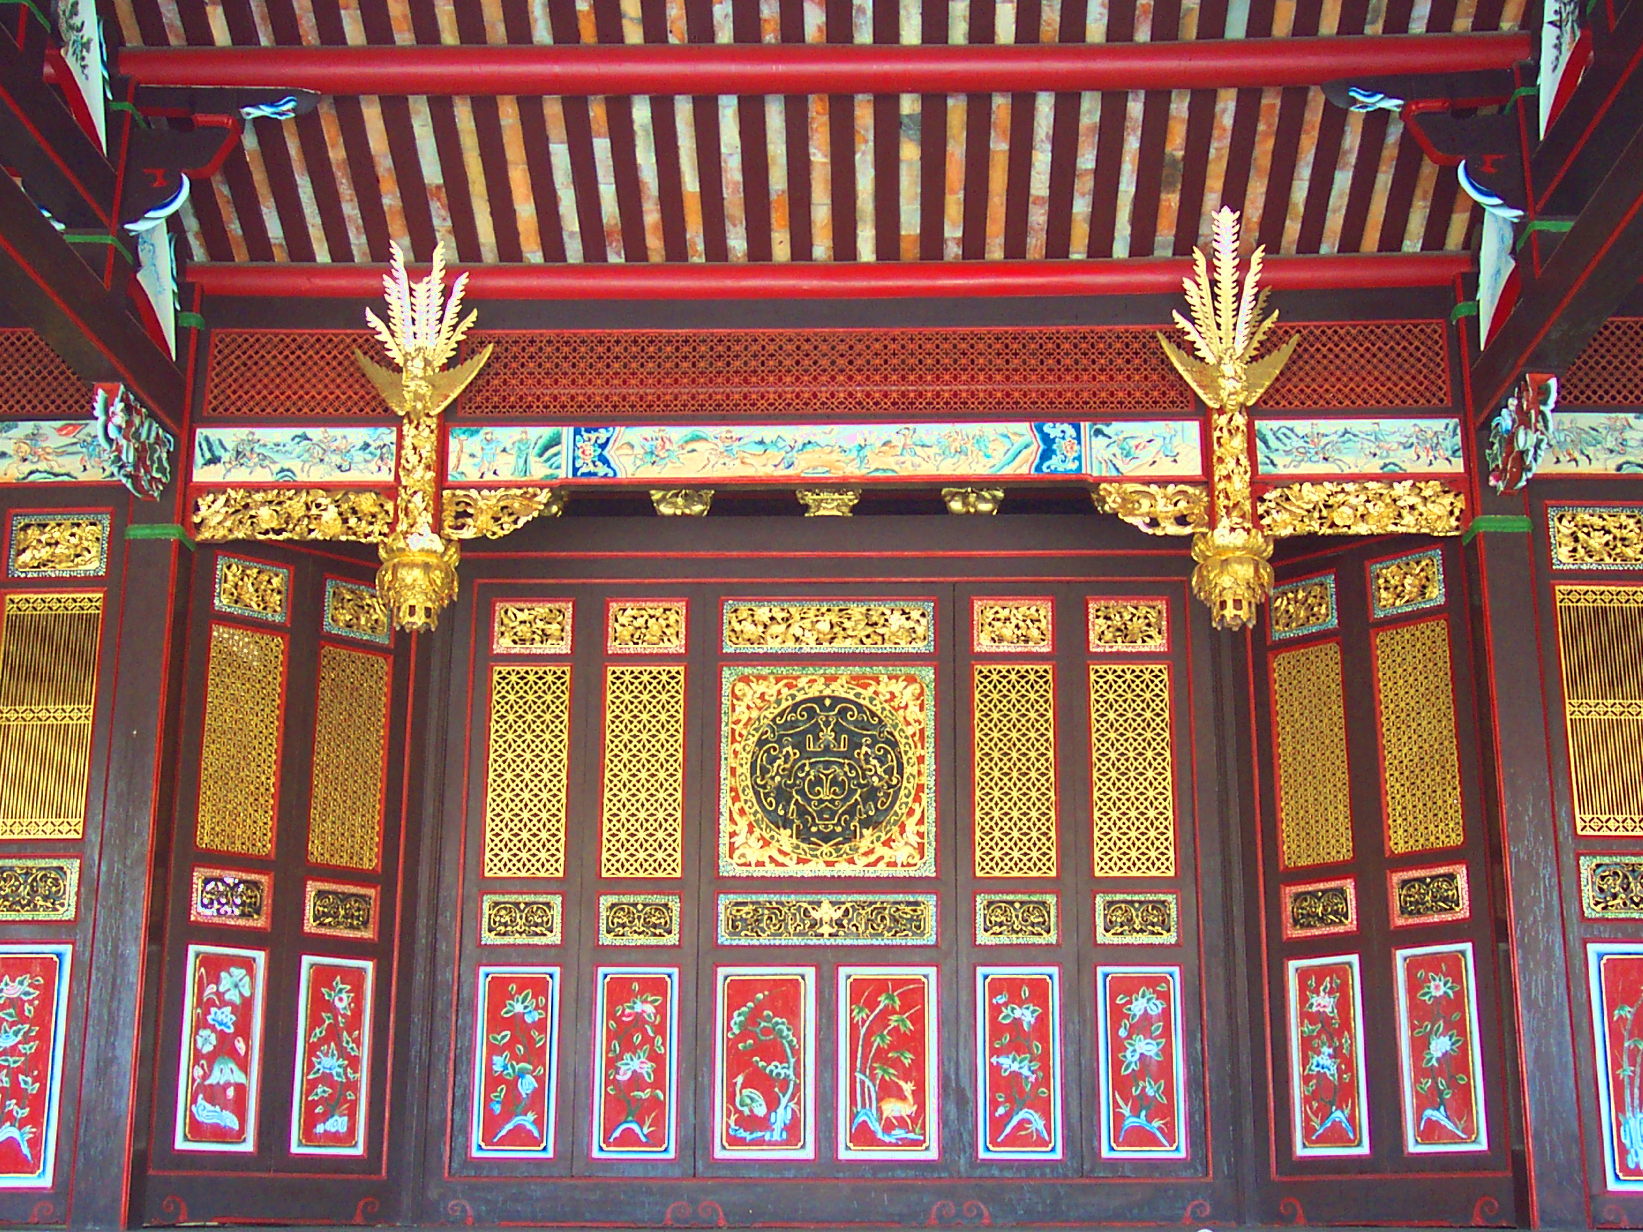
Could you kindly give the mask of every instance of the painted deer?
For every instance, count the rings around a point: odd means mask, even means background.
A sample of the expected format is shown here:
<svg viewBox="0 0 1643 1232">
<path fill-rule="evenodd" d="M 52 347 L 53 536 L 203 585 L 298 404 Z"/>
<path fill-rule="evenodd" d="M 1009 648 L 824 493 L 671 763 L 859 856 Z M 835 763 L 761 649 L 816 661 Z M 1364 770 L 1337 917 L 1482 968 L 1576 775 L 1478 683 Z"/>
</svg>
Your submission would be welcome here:
<svg viewBox="0 0 1643 1232">
<path fill-rule="evenodd" d="M 895 1119 L 902 1119 L 910 1129 L 912 1114 L 917 1111 L 918 1105 L 914 1097 L 914 1083 L 910 1080 L 891 1075 L 886 1079 L 902 1089 L 902 1097 L 887 1096 L 879 1101 L 880 1126 L 887 1130 L 891 1121 Z"/>
</svg>

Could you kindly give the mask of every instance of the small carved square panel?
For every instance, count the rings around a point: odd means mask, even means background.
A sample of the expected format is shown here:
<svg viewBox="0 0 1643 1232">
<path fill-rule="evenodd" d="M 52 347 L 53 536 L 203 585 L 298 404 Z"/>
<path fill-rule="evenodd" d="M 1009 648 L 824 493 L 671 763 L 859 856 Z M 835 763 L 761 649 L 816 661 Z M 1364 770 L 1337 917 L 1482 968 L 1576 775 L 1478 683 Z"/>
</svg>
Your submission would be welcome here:
<svg viewBox="0 0 1643 1232">
<path fill-rule="evenodd" d="M 611 600 L 607 607 L 607 653 L 614 654 L 682 654 L 686 651 L 687 601 L 683 599 L 660 600 Z"/>
<path fill-rule="evenodd" d="M 0 922 L 71 921 L 76 918 L 80 864 L 79 857 L 23 856 L 0 858 Z"/>
<path fill-rule="evenodd" d="M 598 943 L 602 945 L 625 946 L 678 946 L 681 940 L 682 895 L 632 893 L 628 894 L 601 894 L 598 899 Z"/>
<path fill-rule="evenodd" d="M 1286 941 L 1354 932 L 1358 926 L 1354 879 L 1348 878 L 1283 886 L 1281 892 L 1282 908 L 1281 912 L 1282 934 Z"/>
<path fill-rule="evenodd" d="M 1135 652 L 1166 652 L 1169 648 L 1167 600 L 1163 598 L 1122 598 L 1090 597 L 1087 602 L 1087 627 L 1088 649 L 1092 653 Z"/>
<path fill-rule="evenodd" d="M 1051 653 L 1054 648 L 1053 602 L 1048 598 L 991 598 L 977 597 L 972 600 L 972 649 L 978 653 Z"/>
<path fill-rule="evenodd" d="M 303 930 L 307 934 L 375 941 L 378 933 L 378 889 L 373 886 L 314 880 L 306 881 Z"/>
<path fill-rule="evenodd" d="M 111 516 L 105 512 L 15 512 L 10 516 L 7 576 L 14 578 L 79 578 L 103 576 L 107 571 Z"/>
<path fill-rule="evenodd" d="M 273 873 L 197 866 L 192 870 L 189 918 L 194 923 L 244 928 L 265 929 L 269 926 L 272 898 Z"/>
<path fill-rule="evenodd" d="M 483 893 L 480 904 L 480 945 L 534 945 L 551 946 L 560 944 L 563 936 L 563 895 L 556 893 Z"/>
<path fill-rule="evenodd" d="M 1178 896 L 1172 892 L 1096 892 L 1095 897 L 1095 941 L 1103 945 L 1175 945 L 1180 939 Z"/>
<path fill-rule="evenodd" d="M 1368 565 L 1369 586 L 1372 618 L 1377 619 L 1440 606 L 1444 603 L 1446 595 L 1442 553 L 1440 548 L 1374 562 Z"/>
<path fill-rule="evenodd" d="M 1643 507 L 1632 505 L 1596 505 L 1592 506 L 1549 506 L 1547 511 L 1548 527 L 1553 568 L 1561 570 L 1643 570 Z"/>
<path fill-rule="evenodd" d="M 1579 857 L 1579 872 L 1583 917 L 1595 920 L 1643 920 L 1643 855 L 1615 853 L 1584 854 Z"/>
<path fill-rule="evenodd" d="M 573 599 L 497 601 L 493 609 L 491 650 L 495 654 L 565 655 L 572 651 Z"/>
<path fill-rule="evenodd" d="M 214 609 L 221 613 L 278 624 L 284 624 L 288 617 L 290 593 L 290 571 L 284 567 L 220 554 L 216 561 L 214 589 Z"/>
<path fill-rule="evenodd" d="M 325 596 L 322 626 L 325 633 L 385 645 L 390 644 L 391 632 L 386 611 L 378 596 L 374 586 L 350 582 L 335 578 L 327 578 L 325 582 Z"/>
<path fill-rule="evenodd" d="M 1338 617 L 1334 573 L 1319 576 L 1297 580 L 1274 587 L 1269 600 L 1269 628 L 1272 641 L 1279 641 L 1338 628 Z"/>
<path fill-rule="evenodd" d="M 1060 943 L 1059 899 L 1056 894 L 1048 892 L 990 892 L 975 895 L 975 944 L 980 945 L 1055 945 Z"/>
<path fill-rule="evenodd" d="M 842 651 L 931 654 L 935 647 L 934 601 L 913 599 L 886 601 L 842 599 L 814 600 L 728 599 L 722 607 L 722 646 L 726 654 L 771 651 L 791 653 L 832 653 Z"/>
<path fill-rule="evenodd" d="M 1463 921 L 1470 917 L 1468 874 L 1464 863 L 1392 871 L 1388 874 L 1391 924 L 1397 926 Z"/>
</svg>

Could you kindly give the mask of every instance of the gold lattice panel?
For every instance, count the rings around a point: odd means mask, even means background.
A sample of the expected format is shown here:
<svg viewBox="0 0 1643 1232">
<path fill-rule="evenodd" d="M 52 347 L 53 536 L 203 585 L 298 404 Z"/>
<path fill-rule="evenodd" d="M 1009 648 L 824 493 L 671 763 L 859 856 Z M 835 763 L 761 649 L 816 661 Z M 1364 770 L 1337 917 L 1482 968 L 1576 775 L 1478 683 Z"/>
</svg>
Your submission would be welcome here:
<svg viewBox="0 0 1643 1232">
<path fill-rule="evenodd" d="M 1580 835 L 1643 837 L 1643 696 L 1643 587 L 1610 585 L 1555 587 L 1565 714 L 1576 828 Z"/>
<path fill-rule="evenodd" d="M 1326 642 L 1273 654 L 1271 661 L 1272 698 L 1281 864 L 1288 869 L 1351 860 L 1353 845 L 1340 647 L 1336 642 Z"/>
<path fill-rule="evenodd" d="M 384 655 L 325 644 L 320 654 L 307 855 L 311 863 L 374 871 L 379 861 L 386 772 L 386 745 L 388 737 L 389 659 Z"/>
<path fill-rule="evenodd" d="M 1176 875 L 1174 774 L 1171 735 L 1171 684 L 1168 664 L 1094 664 L 1089 667 L 1092 781 L 1093 870 L 1096 877 L 1168 877 Z"/>
<path fill-rule="evenodd" d="M 195 844 L 203 849 L 262 857 L 272 856 L 278 769 L 282 732 L 282 704 L 287 645 L 281 635 L 224 624 L 211 625 Z"/>
<path fill-rule="evenodd" d="M 1054 668 L 1048 664 L 979 664 L 974 666 L 974 817 L 975 875 L 979 877 L 1053 877 L 1057 875 L 1056 753 Z"/>
<path fill-rule="evenodd" d="M 1383 764 L 1387 848 L 1393 854 L 1454 847 L 1463 843 L 1464 827 L 1447 619 L 1435 619 L 1376 632 L 1376 683 Z"/>
<path fill-rule="evenodd" d="M 7 595 L 0 630 L 0 839 L 78 839 L 83 836 L 103 599 L 99 594 L 48 593 Z"/>
<path fill-rule="evenodd" d="M 607 666 L 606 678 L 600 874 L 609 878 L 669 878 L 682 876 L 684 737 L 684 668 L 680 666 Z"/>
<path fill-rule="evenodd" d="M 499 665 L 492 667 L 483 845 L 483 875 L 487 877 L 556 878 L 564 876 L 570 691 L 569 666 Z"/>
</svg>

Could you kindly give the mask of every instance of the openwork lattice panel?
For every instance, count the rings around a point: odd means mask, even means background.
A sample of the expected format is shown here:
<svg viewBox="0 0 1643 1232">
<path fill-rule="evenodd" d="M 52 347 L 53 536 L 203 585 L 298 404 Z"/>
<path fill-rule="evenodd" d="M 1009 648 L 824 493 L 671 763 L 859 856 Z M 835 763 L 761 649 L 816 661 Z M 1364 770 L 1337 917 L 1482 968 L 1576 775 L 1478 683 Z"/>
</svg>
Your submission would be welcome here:
<svg viewBox="0 0 1643 1232">
<path fill-rule="evenodd" d="M 1274 760 L 1277 779 L 1280 859 L 1286 869 L 1351 860 L 1353 845 L 1340 647 L 1333 641 L 1273 654 L 1271 661 Z"/>
<path fill-rule="evenodd" d="M 685 673 L 683 666 L 615 665 L 607 667 L 606 678 L 600 876 L 614 878 L 666 878 L 682 876 Z"/>
<path fill-rule="evenodd" d="M 569 666 L 500 665 L 492 667 L 482 871 L 485 877 L 554 878 L 564 876 L 570 689 Z"/>
<path fill-rule="evenodd" d="M 1634 317 L 1624 318 L 1616 317 L 1605 323 L 1571 365 L 1560 384 L 1559 401 L 1567 406 L 1643 407 L 1643 318 Z"/>
<path fill-rule="evenodd" d="M 262 857 L 272 856 L 279 759 L 282 736 L 286 641 L 281 635 L 224 624 L 211 625 L 195 844 L 203 849 Z"/>
<path fill-rule="evenodd" d="M 1555 588 L 1566 723 L 1576 829 L 1579 834 L 1643 837 L 1643 761 L 1637 754 L 1643 743 L 1643 586 L 1564 586 Z"/>
<path fill-rule="evenodd" d="M 1387 848 L 1393 854 L 1453 847 L 1463 842 L 1464 830 L 1447 619 L 1437 619 L 1378 631 L 1375 635 L 1376 684 L 1383 765 Z"/>
<path fill-rule="evenodd" d="M 345 331 L 212 330 L 204 414 L 208 416 L 242 416 L 255 413 L 288 416 L 364 416 L 387 417 L 391 415 L 354 360 L 356 348 L 378 363 L 385 361 L 379 346 L 367 332 Z"/>
<path fill-rule="evenodd" d="M 1273 337 L 1276 344 L 1296 334 L 1301 340 L 1285 369 L 1260 400 L 1263 410 L 1334 410 L 1400 408 L 1449 408 L 1451 401 L 1444 322 L 1434 320 L 1276 326 Z"/>
<path fill-rule="evenodd" d="M 14 593 L 6 596 L 3 621 L 0 625 L 0 839 L 78 839 L 83 835 L 103 599 L 99 594 Z"/>
<path fill-rule="evenodd" d="M 1055 699 L 1054 668 L 1048 664 L 991 664 L 974 666 L 974 868 L 977 877 L 1055 877 L 1057 870 Z"/>
<path fill-rule="evenodd" d="M 307 857 L 311 863 L 374 871 L 379 862 L 386 774 L 390 661 L 381 654 L 326 645 L 320 653 Z"/>
<path fill-rule="evenodd" d="M 1095 664 L 1089 666 L 1089 709 L 1091 728 L 1093 865 L 1095 876 L 1174 876 L 1176 871 L 1174 770 L 1171 735 L 1171 684 L 1168 664 Z"/>
<path fill-rule="evenodd" d="M 90 384 L 79 378 L 65 361 L 33 330 L 22 328 L 0 328 L 0 387 L 6 390 L 6 414 L 36 418 L 85 418 L 93 405 Z"/>
</svg>

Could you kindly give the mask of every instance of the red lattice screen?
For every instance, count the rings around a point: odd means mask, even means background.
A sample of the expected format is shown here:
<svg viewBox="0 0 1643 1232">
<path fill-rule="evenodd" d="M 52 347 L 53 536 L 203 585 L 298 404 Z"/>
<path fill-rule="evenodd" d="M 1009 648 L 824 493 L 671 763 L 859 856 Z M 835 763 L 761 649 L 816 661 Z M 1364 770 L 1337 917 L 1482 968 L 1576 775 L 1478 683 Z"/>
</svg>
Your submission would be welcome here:
<svg viewBox="0 0 1643 1232">
<path fill-rule="evenodd" d="M 680 415 L 885 417 L 898 419 L 1071 418 L 1116 414 L 1184 414 L 1193 409 L 1187 386 L 1169 369 L 1150 327 L 1042 327 L 878 330 L 612 331 L 479 332 L 469 345 L 495 344 L 493 358 L 460 401 L 458 413 L 476 417 L 552 416 L 578 419 Z M 1450 405 L 1444 331 L 1438 321 L 1284 326 L 1303 338 L 1290 367 L 1262 402 L 1268 408 L 1327 411 Z M 384 411 L 351 357 L 367 335 L 344 332 L 221 331 L 213 335 L 206 415 L 381 415 Z"/>
<path fill-rule="evenodd" d="M 1570 367 L 1561 384 L 1559 402 L 1569 406 L 1643 407 L 1643 318 L 1614 318 L 1601 327 Z"/>
<path fill-rule="evenodd" d="M 49 418 L 87 418 L 93 408 L 90 384 L 80 379 L 63 359 L 34 331 L 23 328 L 0 328 L 0 390 L 5 390 L 0 413 L 8 417 Z"/>
</svg>

